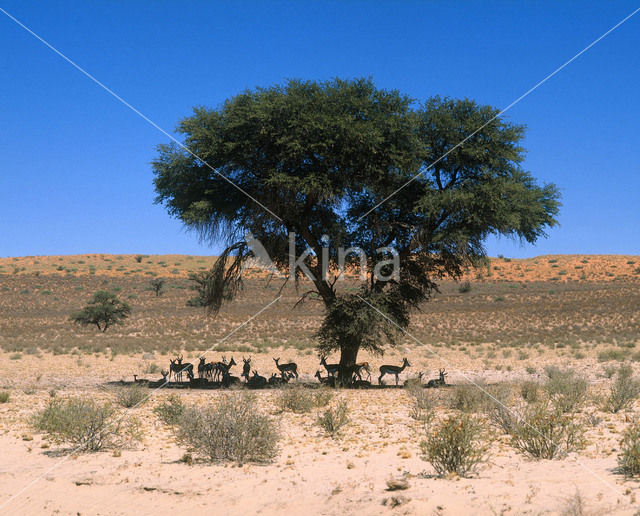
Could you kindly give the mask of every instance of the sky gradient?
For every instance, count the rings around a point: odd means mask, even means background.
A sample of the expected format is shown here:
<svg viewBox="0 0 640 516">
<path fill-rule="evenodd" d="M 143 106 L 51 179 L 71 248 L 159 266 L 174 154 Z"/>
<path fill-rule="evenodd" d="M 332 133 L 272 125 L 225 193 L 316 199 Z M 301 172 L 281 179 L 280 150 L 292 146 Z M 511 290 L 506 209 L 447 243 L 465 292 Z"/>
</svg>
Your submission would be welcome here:
<svg viewBox="0 0 640 516">
<path fill-rule="evenodd" d="M 371 1 L 273 2 L 208 2 L 0 1 L 1 7 L 88 72 L 163 129 L 172 134 L 177 123 L 199 105 L 214 107 L 245 89 L 282 83 L 288 78 L 315 79 L 372 77 L 378 87 L 397 89 L 420 101 L 434 95 L 471 99 L 502 109 L 639 7 L 639 2 L 375 2 Z M 158 145 L 170 139 L 131 111 L 0 11 L 0 213 L 0 256 L 100 253 L 215 254 L 218 249 L 199 244 L 197 236 L 184 231 L 162 206 L 154 205 L 152 162 Z M 528 153 L 523 166 L 541 182 L 556 182 L 563 194 L 559 225 L 534 246 L 503 239 L 487 241 L 488 254 L 521 257 L 549 254 L 640 254 L 640 12 L 505 113 L 507 119 L 528 127 L 523 144 Z"/>
</svg>

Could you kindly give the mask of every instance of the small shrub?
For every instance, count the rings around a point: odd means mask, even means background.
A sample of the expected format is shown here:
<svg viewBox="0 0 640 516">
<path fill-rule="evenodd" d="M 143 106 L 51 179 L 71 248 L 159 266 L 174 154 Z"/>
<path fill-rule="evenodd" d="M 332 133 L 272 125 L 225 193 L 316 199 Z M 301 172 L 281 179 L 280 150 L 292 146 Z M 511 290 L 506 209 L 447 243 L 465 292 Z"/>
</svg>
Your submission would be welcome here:
<svg viewBox="0 0 640 516">
<path fill-rule="evenodd" d="M 116 395 L 116 400 L 118 404 L 126 408 L 131 408 L 136 407 L 144 403 L 149 397 L 149 389 L 140 385 L 131 385 L 131 386 L 119 388 Z"/>
<path fill-rule="evenodd" d="M 511 431 L 512 445 L 517 449 L 537 459 L 552 459 L 561 457 L 574 450 L 581 449 L 584 445 L 584 428 L 574 422 L 572 416 L 561 411 L 558 407 L 545 403 L 538 403 L 526 408 L 523 415 L 515 421 Z"/>
<path fill-rule="evenodd" d="M 159 418 L 163 423 L 170 425 L 174 425 L 178 424 L 185 411 L 186 407 L 181 398 L 175 394 L 170 394 L 166 402 L 161 403 L 152 410 Z"/>
<path fill-rule="evenodd" d="M 621 443 L 620 452 L 618 456 L 618 464 L 620 472 L 629 477 L 640 475 L 640 424 L 637 420 L 625 430 Z"/>
<path fill-rule="evenodd" d="M 189 446 L 212 462 L 234 461 L 240 464 L 248 462 L 270 462 L 276 456 L 279 434 L 276 424 L 267 416 L 258 411 L 254 395 L 248 394 L 232 394 L 224 397 L 217 405 L 203 408 L 191 407 L 185 410 L 176 427 L 176 431 L 179 441 Z"/>
<path fill-rule="evenodd" d="M 292 387 L 284 387 L 278 396 L 277 403 L 281 410 L 296 413 L 306 413 L 317 407 L 326 406 L 332 398 L 333 394 L 328 389 L 320 389 L 315 391 L 302 387 L 294 386 Z"/>
<path fill-rule="evenodd" d="M 10 393 L 7 391 L 0 391 L 0 403 L 7 403 L 10 399 Z"/>
<path fill-rule="evenodd" d="M 467 293 L 471 291 L 472 289 L 471 283 L 468 281 L 463 282 L 458 288 L 459 293 Z"/>
<path fill-rule="evenodd" d="M 561 370 L 556 367 L 550 367 L 545 369 L 549 378 L 545 384 L 544 388 L 555 406 L 563 413 L 573 412 L 579 409 L 582 404 L 586 401 L 588 393 L 588 383 L 584 378 L 580 377 L 572 370 Z"/>
<path fill-rule="evenodd" d="M 616 374 L 616 378 L 609 394 L 604 401 L 604 409 L 609 412 L 616 413 L 623 409 L 628 407 L 637 399 L 640 394 L 640 382 L 637 378 L 633 377 L 633 372 L 631 366 L 627 365 L 622 365 Z"/>
<path fill-rule="evenodd" d="M 405 388 L 410 396 L 410 400 L 412 404 L 410 411 L 410 417 L 417 421 L 421 422 L 425 425 L 429 425 L 433 420 L 435 413 L 435 409 L 433 400 L 427 390 L 420 385 L 411 384 Z"/>
<path fill-rule="evenodd" d="M 143 372 L 146 374 L 155 374 L 159 372 L 160 372 L 161 368 L 155 363 L 149 363 L 145 368 Z"/>
<path fill-rule="evenodd" d="M 32 424 L 37 430 L 48 433 L 57 443 L 69 443 L 77 447 L 74 451 L 87 452 L 99 451 L 107 448 L 120 447 L 135 441 L 141 440 L 140 422 L 135 419 L 124 420 L 118 417 L 117 412 L 108 404 L 101 405 L 91 398 L 77 398 L 63 399 L 55 397 L 51 399 L 43 410 L 35 414 L 32 419 Z"/>
<path fill-rule="evenodd" d="M 521 384 L 520 389 L 520 393 L 522 398 L 528 403 L 535 403 L 539 401 L 540 395 L 540 386 L 537 382 L 533 381 L 526 381 Z"/>
<path fill-rule="evenodd" d="M 333 437 L 335 437 L 345 425 L 349 422 L 348 413 L 348 405 L 342 400 L 340 400 L 334 409 L 330 408 L 318 417 L 318 423 L 327 433 Z"/>
<path fill-rule="evenodd" d="M 485 431 L 476 420 L 466 414 L 460 414 L 449 417 L 434 429 L 421 444 L 421 449 L 440 477 L 448 473 L 456 473 L 463 478 L 474 472 L 479 463 L 483 462 L 489 446 L 489 441 Z"/>
<path fill-rule="evenodd" d="M 486 412 L 490 411 L 495 404 L 506 404 L 511 394 L 511 387 L 505 384 L 492 385 L 488 386 L 481 383 L 475 384 L 461 384 L 453 387 L 451 397 L 449 401 L 450 408 L 469 413 Z"/>
<path fill-rule="evenodd" d="M 598 353 L 598 359 L 600 362 L 611 361 L 611 360 L 622 361 L 626 358 L 627 354 L 624 350 L 618 349 L 608 349 Z"/>
</svg>

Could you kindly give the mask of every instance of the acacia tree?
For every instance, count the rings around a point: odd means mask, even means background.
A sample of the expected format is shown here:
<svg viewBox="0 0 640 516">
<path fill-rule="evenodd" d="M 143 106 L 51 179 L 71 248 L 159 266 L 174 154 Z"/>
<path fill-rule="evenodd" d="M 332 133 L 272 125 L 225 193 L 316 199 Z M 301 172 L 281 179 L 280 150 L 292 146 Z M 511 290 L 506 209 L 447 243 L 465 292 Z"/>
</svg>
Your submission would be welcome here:
<svg viewBox="0 0 640 516">
<path fill-rule="evenodd" d="M 489 234 L 505 235 L 533 243 L 554 225 L 560 199 L 555 185 L 538 186 L 532 176 L 521 168 L 523 127 L 503 120 L 496 109 L 469 101 L 434 97 L 419 105 L 398 91 L 377 89 L 371 80 L 335 80 L 324 82 L 290 80 L 284 85 L 247 91 L 232 98 L 217 109 L 198 108 L 177 127 L 188 151 L 176 144 L 159 145 L 159 154 L 153 163 L 157 203 L 164 204 L 170 213 L 210 242 L 225 242 L 227 247 L 209 273 L 203 300 L 213 314 L 242 287 L 242 263 L 253 255 L 243 236 L 248 232 L 263 245 L 277 268 L 289 274 L 290 252 L 289 234 L 293 232 L 296 258 L 308 248 L 312 252 L 303 261 L 310 272 L 313 289 L 325 306 L 325 318 L 318 332 L 318 352 L 340 351 L 341 373 L 355 363 L 360 348 L 381 354 L 386 344 L 395 344 L 399 330 L 408 327 L 411 311 L 437 291 L 437 281 L 446 276 L 457 278 L 469 267 L 487 259 L 483 242 Z M 337 267 L 340 248 L 361 247 L 366 253 L 368 275 L 357 293 L 342 292 L 324 270 Z M 400 266 L 391 276 L 388 253 L 376 253 L 376 249 L 392 247 Z M 350 253 L 346 262 L 359 263 L 359 257 Z M 383 313 L 393 325 L 368 305 Z"/>
<path fill-rule="evenodd" d="M 116 324 L 120 324 L 131 314 L 131 308 L 129 304 L 118 299 L 114 293 L 106 291 L 96 291 L 89 302 L 81 311 L 73 313 L 69 319 L 73 322 L 84 326 L 91 325 L 96 325 L 99 330 L 105 333 L 109 326 Z"/>
</svg>

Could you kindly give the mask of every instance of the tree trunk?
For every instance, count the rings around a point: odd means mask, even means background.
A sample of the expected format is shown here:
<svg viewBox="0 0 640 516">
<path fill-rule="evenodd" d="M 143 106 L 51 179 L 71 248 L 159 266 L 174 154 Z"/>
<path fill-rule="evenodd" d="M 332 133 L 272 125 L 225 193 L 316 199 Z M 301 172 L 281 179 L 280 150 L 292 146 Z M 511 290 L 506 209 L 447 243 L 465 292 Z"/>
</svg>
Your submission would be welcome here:
<svg viewBox="0 0 640 516">
<path fill-rule="evenodd" d="M 347 385 L 351 383 L 355 364 L 359 350 L 359 343 L 355 342 L 354 343 L 346 344 L 341 346 L 341 356 L 339 364 L 340 367 L 338 380 L 340 384 Z"/>
</svg>

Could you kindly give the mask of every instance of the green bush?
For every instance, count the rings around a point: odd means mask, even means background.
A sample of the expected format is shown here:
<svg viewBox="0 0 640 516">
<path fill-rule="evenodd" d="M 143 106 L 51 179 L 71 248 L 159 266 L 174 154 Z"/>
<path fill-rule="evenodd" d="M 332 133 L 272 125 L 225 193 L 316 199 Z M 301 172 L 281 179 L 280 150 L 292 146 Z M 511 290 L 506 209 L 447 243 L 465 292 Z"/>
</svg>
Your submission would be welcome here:
<svg viewBox="0 0 640 516">
<path fill-rule="evenodd" d="M 335 437 L 345 425 L 349 422 L 348 413 L 348 408 L 347 403 L 341 400 L 338 403 L 336 407 L 327 409 L 323 414 L 318 417 L 318 423 L 327 433 L 333 437 Z"/>
<path fill-rule="evenodd" d="M 90 398 L 77 398 L 63 399 L 55 397 L 51 399 L 43 410 L 36 413 L 32 419 L 32 424 L 37 430 L 48 433 L 54 441 L 61 443 L 69 443 L 77 447 L 74 451 L 79 452 L 94 452 L 109 448 L 117 448 L 142 439 L 139 420 L 135 419 L 123 420 L 109 403 L 102 405 Z"/>
<path fill-rule="evenodd" d="M 528 403 L 536 403 L 540 398 L 540 386 L 537 382 L 533 381 L 526 381 L 521 384 L 520 389 L 520 393 L 522 398 Z"/>
<path fill-rule="evenodd" d="M 116 396 L 116 400 L 118 404 L 126 408 L 132 408 L 140 405 L 147 401 L 150 395 L 148 388 L 141 385 L 130 385 L 132 386 L 122 387 L 117 390 Z"/>
<path fill-rule="evenodd" d="M 620 452 L 618 456 L 619 471 L 628 477 L 640 475 L 640 424 L 637 420 L 625 430 L 621 443 Z"/>
<path fill-rule="evenodd" d="M 421 422 L 425 425 L 429 425 L 433 421 L 435 414 L 435 409 L 433 400 L 427 389 L 424 389 L 421 385 L 413 384 L 409 384 L 406 388 L 412 404 L 410 411 L 410 417 Z"/>
<path fill-rule="evenodd" d="M 427 437 L 421 444 L 421 449 L 438 474 L 442 476 L 448 473 L 454 473 L 464 477 L 474 472 L 478 464 L 484 461 L 489 447 L 489 440 L 485 431 L 475 419 L 466 414 L 457 414 L 448 418 L 435 428 L 433 432 L 427 433 Z"/>
<path fill-rule="evenodd" d="M 277 453 L 279 437 L 279 432 L 275 422 L 259 412 L 254 395 L 244 393 L 227 395 L 216 405 L 203 408 L 191 407 L 186 409 L 175 428 L 178 439 L 196 452 L 213 462 L 234 461 L 240 464 L 248 462 L 268 462 L 273 460 Z"/>
<path fill-rule="evenodd" d="M 562 370 L 556 367 L 549 367 L 545 369 L 549 378 L 543 386 L 553 404 L 563 413 L 573 412 L 579 409 L 586 400 L 588 395 L 588 383 L 584 378 L 580 377 L 572 370 Z"/>
<path fill-rule="evenodd" d="M 321 389 L 313 390 L 298 386 L 288 386 L 282 388 L 277 400 L 277 404 L 282 411 L 298 413 L 305 413 L 310 412 L 314 408 L 326 406 L 331 400 L 333 396 L 332 392 L 327 389 Z"/>
<path fill-rule="evenodd" d="M 0 391 L 0 403 L 7 403 L 10 399 L 10 393 L 7 391 Z"/>
<path fill-rule="evenodd" d="M 480 382 L 476 384 L 462 384 L 454 386 L 450 391 L 449 406 L 454 409 L 469 413 L 486 412 L 490 411 L 496 404 L 507 404 L 511 394 L 511 388 L 508 384 L 486 385 Z"/>
<path fill-rule="evenodd" d="M 640 394 L 640 379 L 633 377 L 633 369 L 628 365 L 623 365 L 618 369 L 615 380 L 612 386 L 609 394 L 604 401 L 604 409 L 609 412 L 616 413 L 628 407 L 637 399 Z"/>
<path fill-rule="evenodd" d="M 166 402 L 159 403 L 152 411 L 158 416 L 160 420 L 169 425 L 174 425 L 178 424 L 185 411 L 186 407 L 181 398 L 175 394 L 170 394 Z"/>
<path fill-rule="evenodd" d="M 572 451 L 580 449 L 584 446 L 584 427 L 573 422 L 573 417 L 569 414 L 565 413 L 558 407 L 548 403 L 539 403 L 528 406 L 524 411 L 523 415 L 515 421 L 510 432 L 512 445 L 517 449 L 537 459 L 552 459 L 561 457 Z"/>
</svg>

